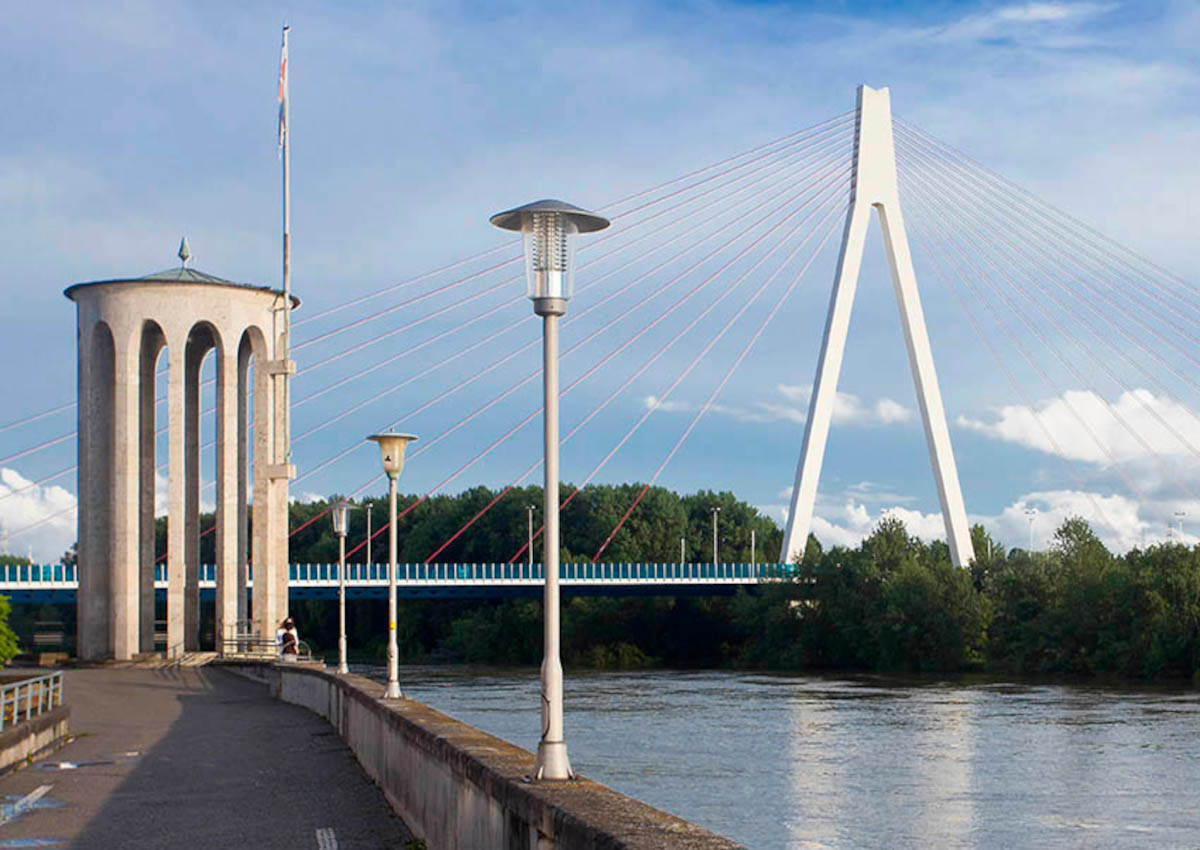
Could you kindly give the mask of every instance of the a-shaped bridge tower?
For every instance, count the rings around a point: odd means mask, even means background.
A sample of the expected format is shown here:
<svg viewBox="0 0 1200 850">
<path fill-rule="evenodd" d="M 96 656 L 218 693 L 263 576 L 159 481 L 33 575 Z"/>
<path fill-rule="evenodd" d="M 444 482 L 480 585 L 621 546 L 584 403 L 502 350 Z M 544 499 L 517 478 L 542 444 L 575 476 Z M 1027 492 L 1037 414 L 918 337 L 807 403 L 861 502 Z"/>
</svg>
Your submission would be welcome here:
<svg viewBox="0 0 1200 850">
<path fill-rule="evenodd" d="M 965 509 L 899 201 L 889 90 L 861 86 L 858 91 L 857 115 L 852 192 L 821 351 L 817 367 L 780 559 L 782 563 L 802 558 L 810 528 L 866 236 L 872 207 L 877 210 L 900 313 L 953 564 L 964 567 L 974 558 Z"/>
</svg>

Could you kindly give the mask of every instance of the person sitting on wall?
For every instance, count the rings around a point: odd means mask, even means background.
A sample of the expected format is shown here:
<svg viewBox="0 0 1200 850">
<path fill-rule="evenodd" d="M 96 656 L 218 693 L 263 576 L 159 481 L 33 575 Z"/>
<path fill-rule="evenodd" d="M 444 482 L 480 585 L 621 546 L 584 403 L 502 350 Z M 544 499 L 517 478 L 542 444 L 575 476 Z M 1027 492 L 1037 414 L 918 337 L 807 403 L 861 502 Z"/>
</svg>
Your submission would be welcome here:
<svg viewBox="0 0 1200 850">
<path fill-rule="evenodd" d="M 297 661 L 299 641 L 298 634 L 292 618 L 288 618 L 283 621 L 281 640 L 281 656 L 284 661 Z"/>
</svg>

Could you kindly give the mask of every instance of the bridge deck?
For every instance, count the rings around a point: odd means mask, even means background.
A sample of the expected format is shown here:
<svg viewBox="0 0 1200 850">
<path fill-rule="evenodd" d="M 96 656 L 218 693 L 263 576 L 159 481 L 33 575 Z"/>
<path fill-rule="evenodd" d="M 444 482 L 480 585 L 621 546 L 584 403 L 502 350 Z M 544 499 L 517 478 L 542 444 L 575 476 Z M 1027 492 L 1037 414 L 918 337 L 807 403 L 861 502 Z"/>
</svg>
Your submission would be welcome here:
<svg viewBox="0 0 1200 850">
<path fill-rule="evenodd" d="M 331 726 L 307 710 L 270 699 L 266 687 L 212 667 L 147 669 L 86 669 L 67 671 L 66 690 L 73 734 L 87 733 L 40 763 L 0 779 L 0 794 L 24 796 L 44 784 L 53 786 L 39 806 L 0 827 L 0 846 L 62 845 L 123 848 L 202 847 L 330 847 L 328 829 L 342 847 L 402 847 L 412 836 L 391 810 L 379 788 L 369 781 Z M 52 769 L 47 763 L 75 763 L 75 769 Z"/>
<path fill-rule="evenodd" d="M 560 565 L 560 579 L 564 593 L 621 595 L 648 594 L 731 593 L 742 587 L 794 575 L 795 566 L 784 564 L 712 563 L 576 563 Z M 478 597 L 538 594 L 545 578 L 542 564 L 513 563 L 405 563 L 397 566 L 398 593 L 407 597 Z M 72 565 L 0 565 L 0 592 L 18 602 L 74 601 L 78 585 L 78 568 Z M 289 591 L 291 598 L 328 598 L 337 594 L 338 564 L 290 564 Z M 375 597 L 385 594 L 388 585 L 387 564 L 347 564 L 347 595 L 352 598 Z M 199 590 L 210 597 L 215 587 L 215 565 L 207 564 L 200 567 Z M 165 567 L 158 565 L 155 586 L 160 598 L 164 598 L 167 584 Z M 253 589 L 253 569 L 246 587 Z"/>
</svg>

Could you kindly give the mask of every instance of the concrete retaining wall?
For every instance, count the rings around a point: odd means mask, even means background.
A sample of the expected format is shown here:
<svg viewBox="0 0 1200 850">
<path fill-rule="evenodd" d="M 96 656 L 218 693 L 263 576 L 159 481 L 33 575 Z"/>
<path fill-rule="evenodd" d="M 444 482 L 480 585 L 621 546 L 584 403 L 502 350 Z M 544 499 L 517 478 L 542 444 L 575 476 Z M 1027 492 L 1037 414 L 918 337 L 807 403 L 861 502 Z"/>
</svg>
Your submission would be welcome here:
<svg viewBox="0 0 1200 850">
<path fill-rule="evenodd" d="M 19 767 L 29 759 L 62 743 L 68 735 L 69 708 L 63 705 L 23 721 L 0 732 L 0 774 L 6 773 Z"/>
<path fill-rule="evenodd" d="M 240 665 L 243 673 L 265 680 L 279 699 L 305 707 L 330 721 L 410 829 L 434 850 L 617 850 L 622 847 L 631 850 L 727 850 L 738 844 L 586 779 L 559 783 L 532 783 L 527 780 L 536 760 L 532 754 L 411 700 L 383 701 L 381 684 L 354 675 L 340 676 L 322 669 L 278 664 L 274 665 Z"/>
</svg>

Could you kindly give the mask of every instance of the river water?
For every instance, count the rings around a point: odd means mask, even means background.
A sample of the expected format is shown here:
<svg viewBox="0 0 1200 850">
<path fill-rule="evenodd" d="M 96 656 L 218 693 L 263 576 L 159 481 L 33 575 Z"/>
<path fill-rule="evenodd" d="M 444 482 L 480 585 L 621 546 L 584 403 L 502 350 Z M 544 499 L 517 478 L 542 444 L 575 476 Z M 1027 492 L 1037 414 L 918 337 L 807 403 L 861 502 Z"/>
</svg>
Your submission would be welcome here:
<svg viewBox="0 0 1200 850">
<path fill-rule="evenodd" d="M 927 847 L 1034 848 L 1039 847 L 1200 847 L 1200 692 L 1192 690 L 1116 689 L 1064 685 L 918 680 L 884 677 L 832 677 L 765 675 L 721 671 L 609 673 L 569 671 L 566 683 L 566 730 L 571 763 L 576 772 L 754 848 Z M 537 671 L 408 666 L 400 672 L 405 694 L 533 752 L 539 731 Z"/>
</svg>

